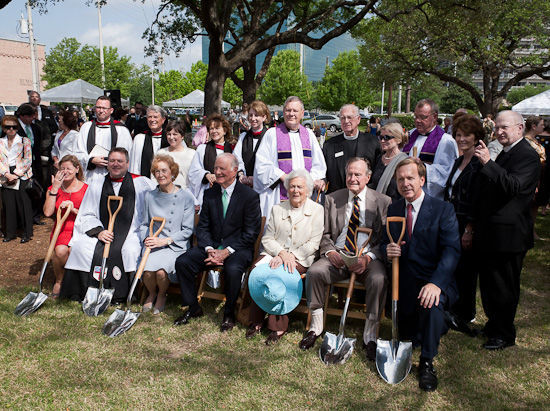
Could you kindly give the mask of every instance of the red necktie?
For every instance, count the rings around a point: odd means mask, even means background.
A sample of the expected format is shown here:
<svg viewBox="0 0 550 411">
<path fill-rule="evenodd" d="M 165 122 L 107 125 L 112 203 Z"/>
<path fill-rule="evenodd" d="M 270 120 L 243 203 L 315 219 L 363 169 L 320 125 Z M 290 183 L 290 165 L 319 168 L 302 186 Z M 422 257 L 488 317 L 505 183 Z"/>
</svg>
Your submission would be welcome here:
<svg viewBox="0 0 550 411">
<path fill-rule="evenodd" d="M 407 204 L 406 226 L 408 233 L 409 240 L 411 239 L 413 227 L 413 221 L 412 208 L 412 204 L 408 203 L 410 204 Z"/>
</svg>

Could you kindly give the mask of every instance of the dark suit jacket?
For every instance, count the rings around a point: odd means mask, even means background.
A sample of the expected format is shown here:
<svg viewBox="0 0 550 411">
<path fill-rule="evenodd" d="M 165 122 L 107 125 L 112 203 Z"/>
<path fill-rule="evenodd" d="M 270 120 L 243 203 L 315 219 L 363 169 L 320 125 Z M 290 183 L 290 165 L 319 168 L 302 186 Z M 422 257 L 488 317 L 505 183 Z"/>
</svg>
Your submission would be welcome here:
<svg viewBox="0 0 550 411">
<path fill-rule="evenodd" d="M 426 194 L 416 220 L 412 237 L 409 242 L 407 229 L 403 238 L 406 243 L 401 246 L 401 256 L 399 260 L 399 296 L 400 308 L 404 309 L 409 316 L 417 303 L 417 280 L 426 283 L 432 283 L 439 287 L 446 295 L 449 306 L 453 305 L 458 296 L 454 275 L 455 269 L 460 256 L 460 240 L 456 216 L 452 205 L 432 197 Z M 387 215 L 405 217 L 405 199 L 400 199 L 389 206 Z M 386 248 L 390 241 L 387 232 L 383 230 L 380 248 L 383 255 L 387 260 Z M 401 229 L 401 225 L 396 223 L 390 223 L 390 229 L 393 239 L 397 242 Z"/>
<path fill-rule="evenodd" d="M 356 153 L 345 153 L 345 144 L 344 133 L 331 138 L 326 141 L 323 146 L 323 152 L 327 167 L 326 177 L 329 184 L 327 192 L 330 193 L 340 189 L 346 188 L 345 164 L 348 159 L 354 157 L 363 157 L 369 160 L 371 170 L 373 169 L 377 157 L 381 152 L 380 145 L 377 137 L 360 131 L 357 140 Z M 344 153 L 341 155 L 338 153 Z"/>
<path fill-rule="evenodd" d="M 42 184 L 43 182 L 43 174 L 41 156 L 41 150 L 42 136 L 40 127 L 33 123 L 30 126 L 34 137 L 34 141 L 32 147 L 32 151 L 34 158 L 32 165 L 33 176 Z M 19 125 L 18 134 L 24 137 L 28 137 L 24 129 Z"/>
<path fill-rule="evenodd" d="M 336 249 L 335 244 L 346 223 L 346 207 L 348 202 L 349 190 L 346 188 L 335 192 L 327 196 L 324 204 L 325 210 L 325 216 L 324 231 L 320 246 L 320 252 L 322 256 L 328 251 Z M 370 250 L 379 260 L 381 257 L 379 250 L 379 245 L 381 237 L 381 232 L 384 228 L 386 223 L 386 216 L 388 207 L 391 202 L 390 198 L 371 189 L 367 188 L 365 211 L 365 222 L 364 227 L 374 229 L 370 241 Z M 362 243 L 356 246 L 361 247 Z"/>
<path fill-rule="evenodd" d="M 223 207 L 221 198 L 222 194 L 221 187 L 217 184 L 204 192 L 203 203 L 199 221 L 196 232 L 198 247 L 203 248 L 209 246 L 217 249 L 220 245 L 224 248 L 230 247 L 237 251 L 249 253 L 251 259 L 253 255 L 255 242 L 259 234 L 261 225 L 261 214 L 259 196 L 255 191 L 237 181 L 227 209 L 226 217 L 223 219 Z"/>
<path fill-rule="evenodd" d="M 531 206 L 538 181 L 541 167 L 539 156 L 524 138 L 515 146 L 506 153 L 502 153 L 495 161 L 490 161 L 481 168 L 480 174 L 486 178 L 481 184 L 481 194 L 475 212 L 474 246 L 480 250 L 504 252 L 523 252 L 534 246 L 533 230 L 533 222 L 531 212 Z"/>
</svg>

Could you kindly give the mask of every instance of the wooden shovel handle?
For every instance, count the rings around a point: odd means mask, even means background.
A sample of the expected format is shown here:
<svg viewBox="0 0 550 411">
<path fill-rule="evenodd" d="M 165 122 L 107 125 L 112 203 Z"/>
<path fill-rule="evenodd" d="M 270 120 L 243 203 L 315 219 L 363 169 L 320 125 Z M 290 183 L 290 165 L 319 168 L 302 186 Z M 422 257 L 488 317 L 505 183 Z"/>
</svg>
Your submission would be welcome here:
<svg viewBox="0 0 550 411">
<path fill-rule="evenodd" d="M 166 219 L 161 217 L 152 217 L 149 228 L 149 237 L 158 237 L 165 225 Z M 146 247 L 141 260 L 140 264 L 136 273 L 135 278 L 137 279 L 141 278 L 143 272 L 149 255 L 151 251 L 150 247 Z M 155 222 L 160 222 L 160 226 L 157 231 L 153 233 L 154 225 Z"/>
<path fill-rule="evenodd" d="M 114 228 L 115 219 L 121 208 L 123 203 L 123 198 L 119 196 L 109 196 L 107 202 L 107 206 L 109 214 L 109 219 L 107 231 L 112 233 Z M 103 258 L 107 258 L 109 254 L 111 243 L 106 243 L 104 249 Z M 118 206 L 114 213 L 112 213 L 111 206 L 111 201 L 119 201 Z"/>
<path fill-rule="evenodd" d="M 68 217 L 72 209 L 72 205 L 68 205 L 64 214 L 62 216 L 62 208 L 60 207 L 58 208 L 56 218 L 56 224 L 54 232 L 51 239 L 50 243 L 45 260 L 45 262 L 49 262 L 53 254 L 58 237 L 60 233 L 62 227 L 64 223 Z"/>
<path fill-rule="evenodd" d="M 387 217 L 386 227 L 388 236 L 391 242 L 400 245 L 402 240 L 404 236 L 406 225 L 406 219 L 403 217 Z M 392 257 L 392 301 L 398 301 L 399 297 L 399 257 Z M 402 227 L 400 235 L 396 243 L 391 235 L 390 228 L 390 223 L 401 223 Z"/>
<path fill-rule="evenodd" d="M 346 299 L 350 299 L 352 295 L 354 287 L 355 280 L 356 278 L 356 274 L 355 272 L 351 272 L 350 276 L 349 283 L 346 296 Z"/>
<path fill-rule="evenodd" d="M 418 147 L 414 146 L 413 149 L 413 158 L 416 158 L 417 156 Z"/>
<path fill-rule="evenodd" d="M 369 228 L 363 227 L 359 227 L 356 229 L 355 236 L 355 244 L 357 244 L 357 239 L 358 233 L 362 232 L 363 233 L 368 234 L 368 236 L 364 243 L 363 243 L 361 248 L 357 254 L 357 256 L 361 256 L 364 250 L 370 241 L 371 240 L 372 232 L 373 230 Z"/>
</svg>

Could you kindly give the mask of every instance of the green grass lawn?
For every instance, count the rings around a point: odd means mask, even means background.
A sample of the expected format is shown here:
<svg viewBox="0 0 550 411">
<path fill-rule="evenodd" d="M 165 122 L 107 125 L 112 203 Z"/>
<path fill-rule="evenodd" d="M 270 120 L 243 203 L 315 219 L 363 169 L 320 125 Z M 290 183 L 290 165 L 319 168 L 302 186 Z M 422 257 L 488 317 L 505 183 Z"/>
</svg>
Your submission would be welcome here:
<svg viewBox="0 0 550 411">
<path fill-rule="evenodd" d="M 435 364 L 439 379 L 439 389 L 432 394 L 419 391 L 416 373 L 419 350 L 413 352 L 413 369 L 404 382 L 395 386 L 388 385 L 379 377 L 374 364 L 366 361 L 362 350 L 358 347 L 346 365 L 326 366 L 318 358 L 319 339 L 315 350 L 303 352 L 297 347 L 305 328 L 305 315 L 291 315 L 290 333 L 275 347 L 267 347 L 263 342 L 268 333 L 250 341 L 244 338 L 245 328 L 240 325 L 228 334 L 222 336 L 218 330 L 223 309 L 216 302 L 208 300 L 203 304 L 206 316 L 181 327 L 172 327 L 172 320 L 180 314 L 177 296 L 170 296 L 166 311 L 159 316 L 143 314 L 129 332 L 114 339 L 101 335 L 101 328 L 113 309 L 96 318 L 89 318 L 82 313 L 81 306 L 72 302 L 54 303 L 48 299 L 40 310 L 28 317 L 16 317 L 13 312 L 16 305 L 32 288 L 0 289 L 0 410 L 35 410 L 283 410 L 537 410 L 550 409 L 550 217 L 538 217 L 537 233 L 547 241 L 539 241 L 528 254 L 522 276 L 522 294 L 516 323 L 518 328 L 517 345 L 502 351 L 488 352 L 480 347 L 484 340 L 476 339 L 451 331 L 443 338 Z M 358 338 L 361 346 L 362 321 L 349 319 L 346 325 L 345 336 Z M 390 338 L 390 322 L 385 318 L 380 330 L 382 338 Z M 326 329 L 337 334 L 339 318 L 331 317 Z M 479 300 L 477 323 L 480 327 L 485 319 Z"/>
</svg>

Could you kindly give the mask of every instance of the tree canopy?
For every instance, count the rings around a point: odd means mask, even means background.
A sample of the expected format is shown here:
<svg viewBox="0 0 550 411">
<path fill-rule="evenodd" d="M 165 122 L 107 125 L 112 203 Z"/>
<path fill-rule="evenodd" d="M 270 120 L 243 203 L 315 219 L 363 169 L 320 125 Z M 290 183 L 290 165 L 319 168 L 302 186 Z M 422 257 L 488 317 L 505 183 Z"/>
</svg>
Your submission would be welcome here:
<svg viewBox="0 0 550 411">
<path fill-rule="evenodd" d="M 43 69 L 44 73 L 41 79 L 48 82 L 47 88 L 55 87 L 77 79 L 82 79 L 101 88 L 101 72 L 98 47 L 87 45 L 82 45 L 74 38 L 65 38 L 46 55 L 46 62 Z M 131 58 L 124 56 L 119 56 L 117 48 L 109 47 L 104 47 L 105 73 L 105 85 L 107 89 L 120 89 L 123 96 L 127 96 L 129 92 L 128 86 L 133 66 L 129 63 Z"/>
<path fill-rule="evenodd" d="M 300 54 L 294 50 L 282 50 L 276 54 L 273 58 L 262 85 L 259 90 L 262 100 L 267 104 L 282 105 L 288 96 L 295 95 L 301 98 L 307 107 L 311 102 L 313 95 L 313 88 L 311 82 L 309 82 L 306 75 L 302 73 L 300 65 Z"/>
<path fill-rule="evenodd" d="M 402 81 L 427 73 L 447 82 L 455 84 L 469 93 L 483 116 L 489 113 L 495 113 L 509 90 L 515 85 L 533 75 L 543 76 L 550 68 L 550 56 L 547 51 L 550 44 L 550 0 L 524 0 L 516 3 L 505 0 L 489 0 L 481 2 L 476 0 L 429 0 L 419 3 L 415 0 L 382 1 L 378 11 L 387 14 L 396 13 L 418 3 L 419 8 L 406 15 L 397 14 L 391 22 L 383 24 L 380 19 L 370 19 L 361 24 L 354 34 L 363 41 L 362 55 L 376 66 L 386 67 L 392 78 Z M 480 91 L 471 80 L 475 72 L 482 78 L 483 87 Z"/>
</svg>

